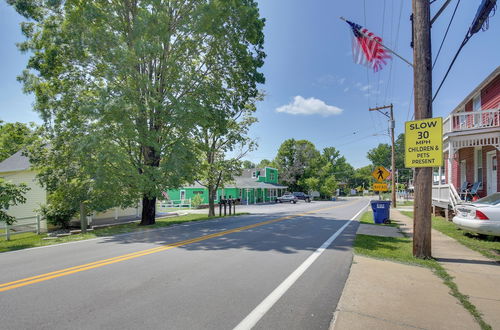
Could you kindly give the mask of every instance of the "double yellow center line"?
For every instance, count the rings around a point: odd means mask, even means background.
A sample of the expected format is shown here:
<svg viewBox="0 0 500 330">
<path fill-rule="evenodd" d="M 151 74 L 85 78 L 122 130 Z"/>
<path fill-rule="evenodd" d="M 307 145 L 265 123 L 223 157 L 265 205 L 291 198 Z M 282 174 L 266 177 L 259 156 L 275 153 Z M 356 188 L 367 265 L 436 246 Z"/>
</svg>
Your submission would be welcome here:
<svg viewBox="0 0 500 330">
<path fill-rule="evenodd" d="M 331 209 L 346 206 L 352 204 L 353 202 L 346 204 L 330 207 L 320 209 L 298 214 L 286 216 L 245 226 L 219 232 L 194 238 L 164 245 L 157 247 L 102 260 L 63 269 L 43 274 L 25 278 L 18 280 L 0 284 L 0 292 L 2 292 L 52 279 L 65 276 L 84 271 L 140 257 L 160 252 L 182 246 L 230 234 L 281 221 Z"/>
</svg>

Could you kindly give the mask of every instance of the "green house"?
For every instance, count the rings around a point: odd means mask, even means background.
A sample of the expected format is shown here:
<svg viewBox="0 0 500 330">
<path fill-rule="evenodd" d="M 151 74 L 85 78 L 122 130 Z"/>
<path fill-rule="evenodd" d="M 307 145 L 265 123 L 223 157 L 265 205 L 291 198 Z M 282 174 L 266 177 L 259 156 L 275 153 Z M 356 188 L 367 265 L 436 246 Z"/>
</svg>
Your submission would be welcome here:
<svg viewBox="0 0 500 330">
<path fill-rule="evenodd" d="M 286 191 L 287 186 L 278 185 L 278 170 L 270 167 L 266 167 L 263 169 L 245 169 L 241 176 L 235 177 L 233 182 L 225 184 L 223 188 L 218 189 L 215 202 L 219 202 L 221 198 L 228 198 L 239 199 L 241 204 L 251 204 L 271 202 L 281 195 Z M 208 190 L 198 183 L 176 189 L 171 189 L 167 191 L 167 196 L 170 201 L 184 203 L 184 201 L 190 200 L 196 195 L 201 195 L 203 198 L 203 204 L 208 204 Z"/>
</svg>

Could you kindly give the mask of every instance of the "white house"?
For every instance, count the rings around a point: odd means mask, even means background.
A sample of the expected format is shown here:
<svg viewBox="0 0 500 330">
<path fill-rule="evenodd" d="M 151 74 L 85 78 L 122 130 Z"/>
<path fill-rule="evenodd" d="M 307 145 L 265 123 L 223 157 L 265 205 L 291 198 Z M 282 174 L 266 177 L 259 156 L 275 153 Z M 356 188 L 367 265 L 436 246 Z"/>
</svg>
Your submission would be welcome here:
<svg viewBox="0 0 500 330">
<path fill-rule="evenodd" d="M 27 218 L 36 219 L 37 214 L 36 210 L 40 208 L 40 205 L 47 203 L 47 192 L 38 182 L 36 178 L 36 171 L 32 170 L 28 158 L 22 155 L 22 151 L 19 151 L 0 163 L 0 176 L 9 182 L 16 184 L 25 183 L 30 189 L 25 195 L 26 199 L 26 203 L 10 207 L 7 213 L 17 219 L 22 219 Z M 93 215 L 92 219 L 116 218 L 126 216 L 131 216 L 138 217 L 141 211 L 140 207 L 136 208 L 129 208 L 123 209 L 116 207 L 97 214 Z M 41 228 L 46 231 L 47 227 L 45 220 L 42 220 Z"/>
</svg>

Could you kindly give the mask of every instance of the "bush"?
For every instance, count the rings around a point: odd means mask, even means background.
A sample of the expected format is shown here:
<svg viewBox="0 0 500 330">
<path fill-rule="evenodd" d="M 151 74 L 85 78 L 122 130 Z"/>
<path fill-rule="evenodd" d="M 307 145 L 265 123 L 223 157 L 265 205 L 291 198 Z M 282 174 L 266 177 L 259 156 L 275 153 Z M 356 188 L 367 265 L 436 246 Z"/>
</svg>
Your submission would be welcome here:
<svg viewBox="0 0 500 330">
<path fill-rule="evenodd" d="M 191 203 L 191 204 L 194 208 L 198 208 L 203 202 L 203 197 L 201 195 L 197 194 L 192 198 Z"/>
<path fill-rule="evenodd" d="M 60 204 L 49 204 L 47 205 L 42 205 L 40 209 L 42 216 L 46 219 L 49 224 L 59 227 L 64 228 L 68 228 L 70 220 L 74 217 L 78 210 L 72 208 L 66 207 Z"/>
</svg>

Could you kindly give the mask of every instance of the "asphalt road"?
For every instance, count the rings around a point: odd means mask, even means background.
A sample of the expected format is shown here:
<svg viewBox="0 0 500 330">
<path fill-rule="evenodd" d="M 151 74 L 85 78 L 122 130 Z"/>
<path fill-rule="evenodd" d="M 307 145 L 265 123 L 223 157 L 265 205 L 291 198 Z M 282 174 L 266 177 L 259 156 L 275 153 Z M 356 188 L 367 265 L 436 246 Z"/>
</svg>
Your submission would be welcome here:
<svg viewBox="0 0 500 330">
<path fill-rule="evenodd" d="M 350 220 L 369 203 L 367 199 L 352 199 L 347 201 L 267 205 L 253 207 L 256 214 L 185 224 L 162 229 L 0 254 L 0 329 L 232 329 L 238 326 L 243 329 L 327 329 L 347 278 L 352 259 L 351 247 L 358 223 Z"/>
</svg>

